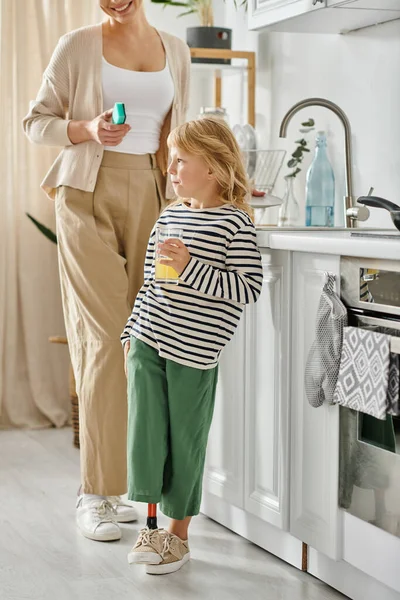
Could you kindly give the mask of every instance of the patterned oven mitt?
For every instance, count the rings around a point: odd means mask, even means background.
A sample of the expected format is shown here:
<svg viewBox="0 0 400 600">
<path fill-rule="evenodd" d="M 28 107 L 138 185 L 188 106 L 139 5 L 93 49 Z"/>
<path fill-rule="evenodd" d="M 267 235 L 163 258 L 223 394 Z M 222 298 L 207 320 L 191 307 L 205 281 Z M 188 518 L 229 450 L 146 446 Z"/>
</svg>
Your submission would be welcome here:
<svg viewBox="0 0 400 600">
<path fill-rule="evenodd" d="M 347 312 L 346 308 L 334 290 L 335 278 L 332 274 L 327 274 L 327 280 L 322 291 L 317 314 L 315 340 L 310 349 L 306 363 L 305 372 L 305 390 L 309 403 L 314 407 L 319 407 L 326 401 L 332 405 L 334 392 L 338 376 L 343 339 L 343 331 L 347 323 Z"/>
</svg>

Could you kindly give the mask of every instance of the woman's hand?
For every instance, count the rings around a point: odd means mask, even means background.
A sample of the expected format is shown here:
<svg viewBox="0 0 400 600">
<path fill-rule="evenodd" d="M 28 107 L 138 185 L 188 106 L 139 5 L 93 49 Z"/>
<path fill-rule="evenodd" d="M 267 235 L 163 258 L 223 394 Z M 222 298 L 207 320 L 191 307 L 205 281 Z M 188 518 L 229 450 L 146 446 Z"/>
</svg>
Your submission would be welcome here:
<svg viewBox="0 0 400 600">
<path fill-rule="evenodd" d="M 183 242 L 179 239 L 174 238 L 170 238 L 163 243 L 159 245 L 160 254 L 168 258 L 166 260 L 162 258 L 159 262 L 162 264 L 170 266 L 180 275 L 184 270 L 191 258 L 189 251 Z"/>
<path fill-rule="evenodd" d="M 112 114 L 113 110 L 111 109 L 106 111 L 91 121 L 88 122 L 87 128 L 91 139 L 102 145 L 109 146 L 116 146 L 120 144 L 127 133 L 130 131 L 131 127 L 127 124 L 118 125 L 111 123 Z"/>
<path fill-rule="evenodd" d="M 108 146 L 118 146 L 131 128 L 128 124 L 116 125 L 111 123 L 112 114 L 113 110 L 111 109 L 106 111 L 91 121 L 81 121 L 73 120 L 69 121 L 67 129 L 67 134 L 72 144 L 77 144 L 89 141 L 94 141 L 100 144 Z"/>
<path fill-rule="evenodd" d="M 126 377 L 127 377 L 127 358 L 130 348 L 130 341 L 128 340 L 124 345 L 124 369 Z"/>
</svg>

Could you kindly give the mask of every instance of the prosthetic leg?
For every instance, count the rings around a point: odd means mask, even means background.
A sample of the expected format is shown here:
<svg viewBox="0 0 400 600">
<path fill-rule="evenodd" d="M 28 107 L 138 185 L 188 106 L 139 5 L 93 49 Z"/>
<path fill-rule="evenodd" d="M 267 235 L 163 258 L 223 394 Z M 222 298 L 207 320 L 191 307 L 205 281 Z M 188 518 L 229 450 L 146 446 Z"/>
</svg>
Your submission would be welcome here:
<svg viewBox="0 0 400 600">
<path fill-rule="evenodd" d="M 147 522 L 146 524 L 149 529 L 153 530 L 158 528 L 157 521 L 157 504 L 150 504 L 149 502 L 148 507 L 148 511 Z"/>
</svg>

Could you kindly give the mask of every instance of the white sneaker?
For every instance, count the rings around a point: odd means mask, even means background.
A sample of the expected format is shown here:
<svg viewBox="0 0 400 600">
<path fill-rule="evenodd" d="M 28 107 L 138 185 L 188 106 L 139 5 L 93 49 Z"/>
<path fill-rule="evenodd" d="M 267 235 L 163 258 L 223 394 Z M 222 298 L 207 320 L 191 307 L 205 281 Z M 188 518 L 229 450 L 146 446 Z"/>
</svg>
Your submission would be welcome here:
<svg viewBox="0 0 400 600">
<path fill-rule="evenodd" d="M 83 496 L 79 496 L 76 507 L 76 519 L 77 525 L 83 536 L 92 540 L 99 541 L 108 541 L 119 540 L 121 537 L 121 531 L 116 521 L 113 508 L 107 500 L 94 500 L 88 503 L 83 503 Z"/>
<path fill-rule="evenodd" d="M 107 499 L 112 506 L 114 510 L 115 515 L 115 519 L 117 523 L 124 523 L 136 521 L 138 520 L 138 514 L 136 510 L 132 504 L 123 501 L 120 496 L 109 496 Z"/>
</svg>

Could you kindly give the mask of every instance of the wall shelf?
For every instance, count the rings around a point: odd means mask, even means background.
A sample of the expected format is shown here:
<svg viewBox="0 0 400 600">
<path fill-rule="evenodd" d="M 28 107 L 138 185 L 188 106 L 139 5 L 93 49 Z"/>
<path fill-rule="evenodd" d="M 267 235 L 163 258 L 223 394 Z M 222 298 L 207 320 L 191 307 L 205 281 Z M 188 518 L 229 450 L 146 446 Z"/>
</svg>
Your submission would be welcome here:
<svg viewBox="0 0 400 600">
<path fill-rule="evenodd" d="M 200 58 L 241 59 L 248 62 L 243 66 L 235 64 L 231 65 L 200 63 L 192 63 L 192 69 L 194 72 L 199 71 L 211 71 L 214 75 L 214 99 L 215 107 L 221 107 L 222 97 L 222 73 L 230 74 L 242 72 L 247 73 L 248 116 L 247 120 L 250 125 L 255 126 L 255 86 L 256 82 L 255 63 L 255 52 L 230 50 L 226 49 L 196 48 L 190 48 L 191 58 Z"/>
<path fill-rule="evenodd" d="M 222 74 L 226 75 L 243 74 L 247 74 L 247 65 L 243 64 L 243 65 L 234 64 L 236 65 L 228 65 L 220 64 L 222 65 L 203 63 L 192 63 L 191 68 L 192 72 L 204 72 L 208 73 L 213 72 L 222 72 Z"/>
</svg>

